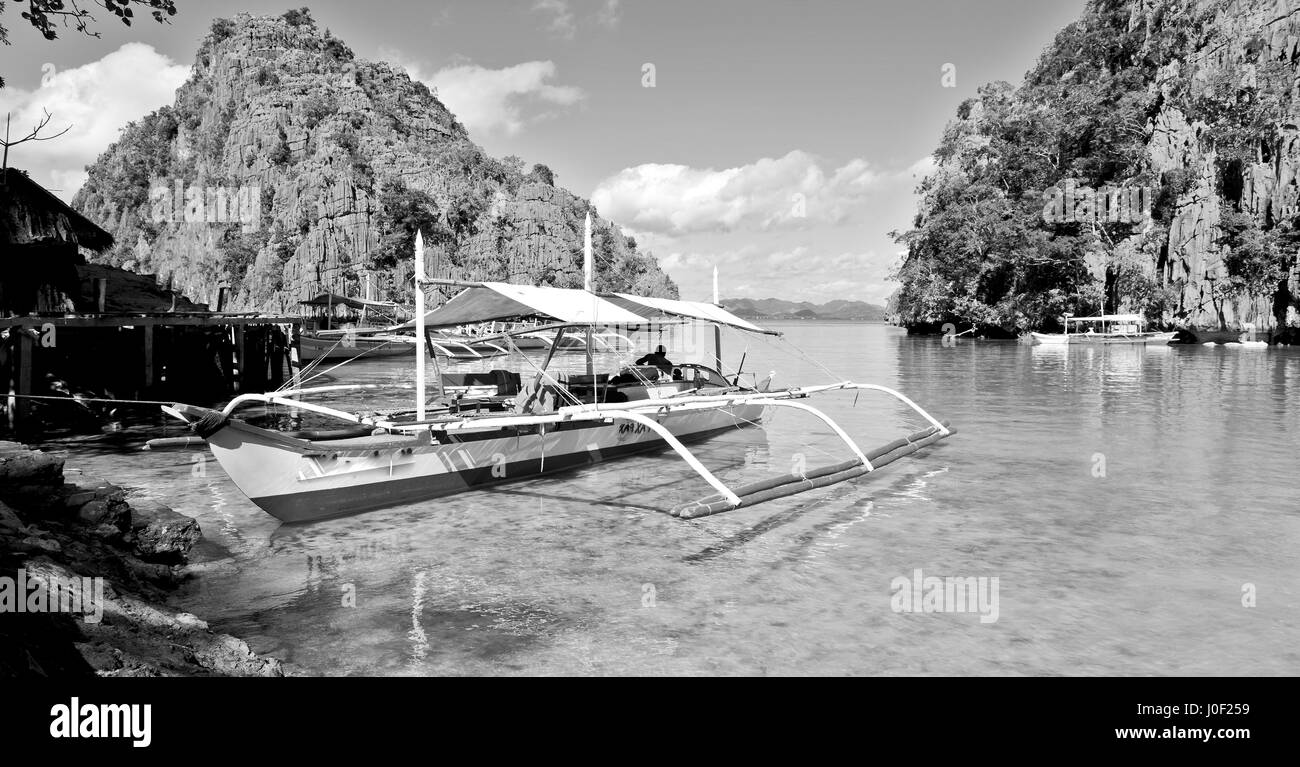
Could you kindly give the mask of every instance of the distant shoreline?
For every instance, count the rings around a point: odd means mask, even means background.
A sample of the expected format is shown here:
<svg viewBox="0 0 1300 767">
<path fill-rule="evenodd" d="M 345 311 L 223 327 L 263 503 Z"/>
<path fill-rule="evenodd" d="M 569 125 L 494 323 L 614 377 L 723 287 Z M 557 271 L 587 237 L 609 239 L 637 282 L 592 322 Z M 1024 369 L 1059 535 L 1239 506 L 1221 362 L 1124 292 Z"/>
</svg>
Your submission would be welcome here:
<svg viewBox="0 0 1300 767">
<path fill-rule="evenodd" d="M 849 324 L 879 324 L 884 325 L 889 324 L 883 319 L 859 319 L 825 318 L 773 317 L 741 317 L 749 321 L 760 323 L 774 323 L 778 322 L 801 323 L 826 323 Z"/>
</svg>

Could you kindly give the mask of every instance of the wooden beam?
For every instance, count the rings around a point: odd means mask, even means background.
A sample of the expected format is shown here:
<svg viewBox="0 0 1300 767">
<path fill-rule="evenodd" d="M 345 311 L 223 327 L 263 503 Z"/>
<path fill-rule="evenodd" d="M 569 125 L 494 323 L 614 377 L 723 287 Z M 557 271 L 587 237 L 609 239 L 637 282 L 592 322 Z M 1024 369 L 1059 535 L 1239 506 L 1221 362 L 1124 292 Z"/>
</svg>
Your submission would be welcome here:
<svg viewBox="0 0 1300 767">
<path fill-rule="evenodd" d="M 97 316 L 55 317 L 25 316 L 0 318 L 0 328 L 21 327 L 41 328 L 45 324 L 61 327 L 102 327 L 191 326 L 217 327 L 226 326 L 252 326 L 282 324 L 302 325 L 302 319 L 295 317 L 206 316 L 154 315 L 150 316 Z"/>
</svg>

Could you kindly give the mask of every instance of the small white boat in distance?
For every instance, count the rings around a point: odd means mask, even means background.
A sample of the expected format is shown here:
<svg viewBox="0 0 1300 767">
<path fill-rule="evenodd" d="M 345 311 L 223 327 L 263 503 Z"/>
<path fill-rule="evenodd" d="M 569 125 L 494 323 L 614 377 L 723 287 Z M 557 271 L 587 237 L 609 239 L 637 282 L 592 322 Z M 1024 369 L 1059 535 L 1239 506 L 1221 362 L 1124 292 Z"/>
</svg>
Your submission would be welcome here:
<svg viewBox="0 0 1300 767">
<path fill-rule="evenodd" d="M 1124 344 L 1169 343 L 1176 337 L 1176 332 L 1149 332 L 1144 330 L 1145 318 L 1135 314 L 1117 314 L 1086 317 L 1073 317 L 1067 315 L 1064 319 L 1066 333 L 1055 334 L 1031 332 L 1034 344 L 1055 345 L 1079 343 Z"/>
</svg>

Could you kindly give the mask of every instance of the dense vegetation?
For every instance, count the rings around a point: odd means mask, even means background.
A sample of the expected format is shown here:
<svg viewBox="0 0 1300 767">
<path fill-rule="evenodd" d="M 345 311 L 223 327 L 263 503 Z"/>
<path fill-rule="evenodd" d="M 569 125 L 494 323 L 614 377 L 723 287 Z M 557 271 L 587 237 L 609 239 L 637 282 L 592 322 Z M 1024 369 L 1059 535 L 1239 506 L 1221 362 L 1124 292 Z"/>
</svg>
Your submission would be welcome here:
<svg viewBox="0 0 1300 767">
<path fill-rule="evenodd" d="M 895 277 L 902 284 L 892 303 L 904 323 L 918 327 L 952 321 L 1011 331 L 1057 328 L 1060 315 L 1136 311 L 1157 324 L 1173 325 L 1207 309 L 1180 302 L 1186 278 L 1170 267 L 1170 225 L 1195 183 L 1193 169 L 1154 170 L 1148 147 L 1161 111 L 1176 107 L 1190 124 L 1204 123 L 1198 139 L 1214 156 L 1213 190 L 1222 214 L 1214 242 L 1222 251 L 1222 271 L 1209 292 L 1221 322 L 1224 301 L 1269 298 L 1280 326 L 1295 300 L 1287 286 L 1298 242 L 1294 212 L 1242 210 L 1242 173 L 1250 164 L 1271 162 L 1280 142 L 1280 125 L 1288 121 L 1295 63 L 1247 57 L 1247 66 L 1206 69 L 1187 63 L 1215 37 L 1214 20 L 1224 5 L 1162 0 L 1147 10 L 1151 24 L 1132 24 L 1130 3 L 1119 0 L 1092 0 L 1081 19 L 1062 30 L 1018 88 L 1003 82 L 986 85 L 960 107 L 934 154 L 938 167 L 918 188 L 923 202 L 910 230 L 893 234 L 908 252 Z M 1044 216 L 1049 191 L 1069 178 L 1088 188 L 1150 189 L 1149 221 L 1065 221 Z"/>
</svg>

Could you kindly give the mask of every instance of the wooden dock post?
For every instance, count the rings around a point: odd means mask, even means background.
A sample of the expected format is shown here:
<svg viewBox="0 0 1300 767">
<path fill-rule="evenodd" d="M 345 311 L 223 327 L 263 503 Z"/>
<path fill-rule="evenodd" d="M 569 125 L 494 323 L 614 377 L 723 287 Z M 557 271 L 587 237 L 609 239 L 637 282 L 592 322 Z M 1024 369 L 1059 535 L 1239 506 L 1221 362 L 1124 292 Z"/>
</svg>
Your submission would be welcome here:
<svg viewBox="0 0 1300 767">
<path fill-rule="evenodd" d="M 24 327 L 16 325 L 11 332 L 12 345 L 11 356 L 11 369 L 12 375 L 10 389 L 11 394 L 9 411 L 10 429 L 15 433 L 24 428 L 26 419 L 30 409 L 30 401 L 25 396 L 32 393 L 32 360 L 35 345 L 34 340 Z"/>
<path fill-rule="evenodd" d="M 284 382 L 284 371 L 286 360 L 286 345 L 285 332 L 281 326 L 276 325 L 271 327 L 268 334 L 267 360 L 268 372 L 268 385 L 270 390 L 277 390 L 281 388 Z"/>
<path fill-rule="evenodd" d="M 155 356 L 154 349 L 154 340 L 155 326 L 146 324 L 143 328 L 144 337 L 143 341 L 144 367 L 143 377 L 144 381 L 144 386 L 146 390 L 153 388 L 155 380 L 154 371 Z"/>
<path fill-rule="evenodd" d="M 242 385 L 243 377 L 246 360 L 246 346 L 245 327 L 237 324 L 233 329 L 234 338 L 232 364 L 233 377 L 232 381 L 233 391 L 243 393 Z"/>
<path fill-rule="evenodd" d="M 301 334 L 300 327 L 296 324 L 290 324 L 289 329 L 289 341 L 287 347 L 291 380 L 291 388 L 295 389 L 300 388 L 302 384 L 301 363 Z"/>
</svg>

